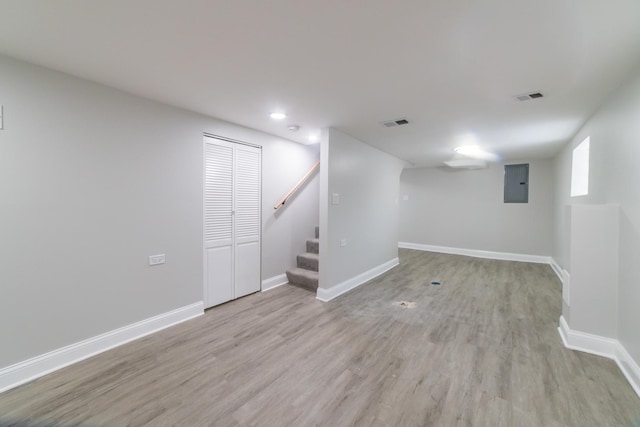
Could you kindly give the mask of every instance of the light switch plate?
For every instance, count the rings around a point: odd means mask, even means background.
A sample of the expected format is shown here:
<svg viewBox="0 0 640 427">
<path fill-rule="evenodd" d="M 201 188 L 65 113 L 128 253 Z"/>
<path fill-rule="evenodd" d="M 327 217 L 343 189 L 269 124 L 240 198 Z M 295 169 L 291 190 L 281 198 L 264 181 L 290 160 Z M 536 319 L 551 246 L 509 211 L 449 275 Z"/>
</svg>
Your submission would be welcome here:
<svg viewBox="0 0 640 427">
<path fill-rule="evenodd" d="M 333 193 L 332 196 L 332 204 L 335 205 L 339 205 L 340 203 L 340 197 L 338 193 Z"/>
<path fill-rule="evenodd" d="M 344 238 L 340 240 L 340 247 L 344 247 L 347 246 L 347 240 L 348 239 Z"/>
</svg>

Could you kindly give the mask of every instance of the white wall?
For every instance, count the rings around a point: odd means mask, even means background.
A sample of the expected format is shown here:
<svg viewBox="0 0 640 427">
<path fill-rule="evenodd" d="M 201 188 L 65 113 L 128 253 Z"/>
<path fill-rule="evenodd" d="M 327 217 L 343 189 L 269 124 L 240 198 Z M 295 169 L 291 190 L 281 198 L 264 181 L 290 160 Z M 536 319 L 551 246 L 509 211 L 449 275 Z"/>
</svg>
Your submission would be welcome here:
<svg viewBox="0 0 640 427">
<path fill-rule="evenodd" d="M 403 165 L 402 161 L 337 130 L 330 128 L 323 131 L 321 167 L 321 229 L 320 252 L 321 257 L 320 280 L 320 288 L 329 289 L 398 257 L 397 243 L 398 239 L 398 198 L 399 178 Z M 339 194 L 339 205 L 331 204 L 331 198 L 334 193 Z M 346 239 L 348 246 L 340 247 L 340 239 Z"/>
<path fill-rule="evenodd" d="M 586 331 L 597 336 L 617 337 L 618 294 L 617 289 L 618 278 L 619 244 L 619 207 L 615 205 L 597 205 L 577 204 L 568 206 L 570 221 L 570 257 L 568 268 L 571 272 L 569 285 L 563 289 L 563 299 L 570 302 L 570 307 L 564 304 L 563 316 L 573 330 Z"/>
<path fill-rule="evenodd" d="M 318 179 L 308 185 L 300 196 L 275 217 L 272 206 L 317 160 L 319 147 L 306 147 L 252 130 L 129 95 L 120 91 L 0 56 L 0 104 L 4 105 L 4 129 L 0 132 L 0 368 L 55 349 L 202 300 L 202 154 L 203 132 L 213 133 L 263 146 L 263 279 L 276 275 L 295 265 L 295 254 L 303 251 L 305 239 L 312 235 L 318 220 Z M 166 253 L 166 265 L 148 267 L 148 255 Z"/>
<path fill-rule="evenodd" d="M 640 280 L 640 169 L 638 162 L 640 155 L 640 74 L 619 89 L 592 117 L 556 158 L 556 179 L 555 240 L 553 255 L 557 262 L 570 271 L 566 211 L 566 204 L 600 204 L 611 203 L 620 205 L 619 231 L 618 302 L 617 325 L 618 339 L 636 362 L 640 364 Z M 590 164 L 589 195 L 570 198 L 571 155 L 573 147 L 590 135 Z M 598 304 L 584 309 L 599 310 Z"/>
<path fill-rule="evenodd" d="M 511 162 L 508 164 L 529 163 L 529 203 L 503 203 L 504 164 L 491 164 L 488 169 L 456 170 L 448 168 L 426 168 L 406 169 L 402 172 L 400 186 L 400 241 L 404 242 L 458 248 L 532 255 L 549 256 L 552 250 L 553 210 L 553 166 L 551 160 L 537 160 L 533 161 Z"/>
</svg>

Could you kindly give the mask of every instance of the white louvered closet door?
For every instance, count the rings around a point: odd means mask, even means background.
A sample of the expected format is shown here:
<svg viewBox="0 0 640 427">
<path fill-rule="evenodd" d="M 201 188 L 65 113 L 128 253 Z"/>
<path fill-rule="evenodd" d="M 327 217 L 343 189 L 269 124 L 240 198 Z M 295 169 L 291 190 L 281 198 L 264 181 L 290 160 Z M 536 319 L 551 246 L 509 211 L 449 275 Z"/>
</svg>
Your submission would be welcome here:
<svg viewBox="0 0 640 427">
<path fill-rule="evenodd" d="M 205 299 L 205 306 L 210 307 L 260 290 L 260 262 L 261 156 L 260 149 L 213 138 L 205 137 L 204 151 L 205 167 L 204 200 Z"/>
<path fill-rule="evenodd" d="M 235 217 L 235 297 L 237 298 L 260 290 L 260 246 L 261 174 L 261 150 L 254 147 L 236 144 L 235 157 Z"/>
</svg>

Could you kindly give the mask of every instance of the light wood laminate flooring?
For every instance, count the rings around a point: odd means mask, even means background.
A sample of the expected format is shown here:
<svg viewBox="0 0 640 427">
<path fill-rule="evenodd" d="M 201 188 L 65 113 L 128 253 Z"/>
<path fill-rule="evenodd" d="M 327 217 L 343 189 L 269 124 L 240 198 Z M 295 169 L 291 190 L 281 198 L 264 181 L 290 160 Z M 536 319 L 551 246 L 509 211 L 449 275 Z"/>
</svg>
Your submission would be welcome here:
<svg viewBox="0 0 640 427">
<path fill-rule="evenodd" d="M 640 426 L 640 401 L 612 360 L 564 349 L 556 328 L 561 311 L 561 285 L 547 265 L 481 259 L 407 250 L 400 250 L 401 266 L 328 303 L 318 302 L 312 293 L 289 285 L 254 295 L 208 310 L 205 315 L 125 345 L 0 394 L 0 425 L 68 426 L 417 426 Z M 415 303 L 414 308 L 405 308 L 399 301 Z M 441 280 L 441 286 L 430 285 L 431 280 Z"/>
</svg>

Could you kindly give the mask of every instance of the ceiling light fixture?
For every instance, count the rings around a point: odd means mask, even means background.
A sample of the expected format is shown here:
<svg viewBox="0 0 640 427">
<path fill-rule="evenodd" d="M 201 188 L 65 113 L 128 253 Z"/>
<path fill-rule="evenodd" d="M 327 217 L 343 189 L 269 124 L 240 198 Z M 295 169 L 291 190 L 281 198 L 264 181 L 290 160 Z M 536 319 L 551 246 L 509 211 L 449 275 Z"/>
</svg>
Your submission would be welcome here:
<svg viewBox="0 0 640 427">
<path fill-rule="evenodd" d="M 451 168 L 458 169 L 481 169 L 489 167 L 485 160 L 477 159 L 453 159 L 455 160 L 444 161 L 444 164 Z"/>
<path fill-rule="evenodd" d="M 315 134 L 311 134 L 313 135 L 309 135 L 308 139 L 310 143 L 315 143 L 319 141 L 319 136 Z"/>
<path fill-rule="evenodd" d="M 478 159 L 488 161 L 496 161 L 500 158 L 496 154 L 486 151 L 476 145 L 468 145 L 464 146 L 453 148 L 456 153 L 466 157 L 474 159 Z"/>
<path fill-rule="evenodd" d="M 475 145 L 465 145 L 467 146 L 463 146 L 454 148 L 454 151 L 459 154 L 466 156 L 471 157 L 477 156 L 485 153 L 479 146 Z"/>
<path fill-rule="evenodd" d="M 281 112 L 274 112 L 270 114 L 270 116 L 271 118 L 277 120 L 281 120 L 287 117 L 286 114 L 285 114 Z"/>
</svg>

